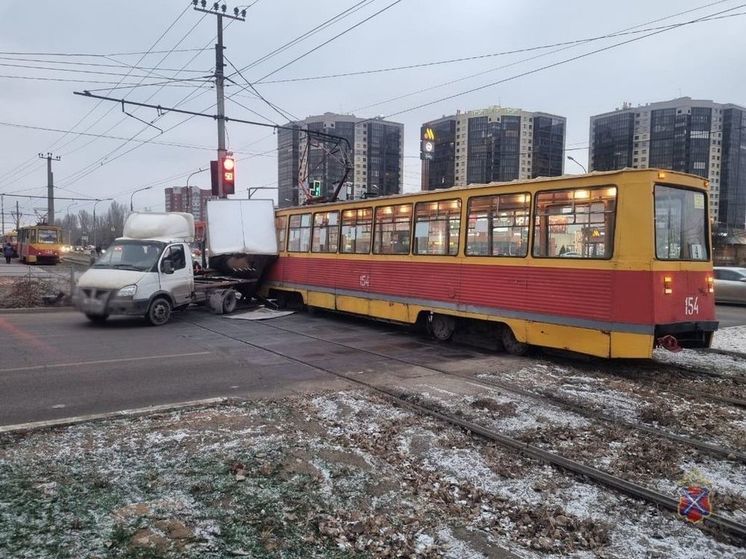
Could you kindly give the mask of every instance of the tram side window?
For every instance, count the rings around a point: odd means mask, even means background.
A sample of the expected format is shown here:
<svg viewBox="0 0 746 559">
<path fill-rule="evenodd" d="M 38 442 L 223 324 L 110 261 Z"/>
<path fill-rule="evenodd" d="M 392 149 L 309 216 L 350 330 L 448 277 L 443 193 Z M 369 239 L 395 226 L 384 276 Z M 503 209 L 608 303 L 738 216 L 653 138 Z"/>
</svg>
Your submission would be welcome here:
<svg viewBox="0 0 746 559">
<path fill-rule="evenodd" d="M 342 215 L 340 251 L 343 253 L 358 254 L 367 254 L 370 252 L 372 227 L 372 208 L 344 210 Z"/>
<path fill-rule="evenodd" d="M 693 260 L 704 261 L 709 260 L 708 231 L 706 205 L 704 193 L 691 190 L 660 185 L 655 185 L 655 221 L 656 243 L 656 258 L 664 260 Z"/>
<path fill-rule="evenodd" d="M 374 254 L 410 254 L 411 222 L 412 204 L 400 204 L 402 205 L 383 206 L 375 208 Z"/>
<path fill-rule="evenodd" d="M 415 219 L 414 254 L 427 255 L 449 255 L 454 256 L 458 254 L 459 244 L 461 199 L 448 200 L 419 203 L 415 205 Z"/>
<path fill-rule="evenodd" d="M 470 198 L 468 205 L 468 224 L 466 254 L 472 256 L 502 256 L 525 257 L 528 251 L 529 216 L 530 210 L 530 194 L 526 193 L 476 197 Z"/>
<path fill-rule="evenodd" d="M 278 242 L 278 252 L 284 251 L 286 247 L 287 216 L 278 216 L 275 220 L 275 225 Z"/>
<path fill-rule="evenodd" d="M 614 228 L 617 190 L 615 186 L 589 189 L 574 189 L 559 191 L 541 192 L 536 194 L 533 256 L 593 259 L 606 259 L 611 258 L 613 251 Z"/>
<path fill-rule="evenodd" d="M 329 212 L 320 212 L 314 214 L 314 221 L 312 247 L 312 252 L 318 252 L 335 253 L 337 252 L 339 232 L 339 211 L 331 211 Z"/>
<path fill-rule="evenodd" d="M 309 250 L 311 233 L 311 213 L 290 216 L 288 242 L 288 252 L 306 252 Z"/>
</svg>

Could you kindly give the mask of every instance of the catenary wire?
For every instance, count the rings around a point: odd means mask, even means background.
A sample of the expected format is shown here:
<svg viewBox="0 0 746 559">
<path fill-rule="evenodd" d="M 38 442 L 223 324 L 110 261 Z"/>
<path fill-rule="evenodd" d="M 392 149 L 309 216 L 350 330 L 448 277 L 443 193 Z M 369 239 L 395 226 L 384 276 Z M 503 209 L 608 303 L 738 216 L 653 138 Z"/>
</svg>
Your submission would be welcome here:
<svg viewBox="0 0 746 559">
<path fill-rule="evenodd" d="M 352 6 L 340 12 L 311 29 L 278 47 L 247 65 L 241 68 L 241 72 L 252 68 L 261 63 L 277 55 L 298 43 L 343 19 L 376 0 L 361 0 Z"/>
<path fill-rule="evenodd" d="M 255 83 L 259 83 L 263 80 L 275 74 L 316 51 L 374 18 L 403 1 L 404 0 L 394 0 L 394 1 L 360 21 L 311 49 L 300 55 L 276 69 L 266 74 L 257 80 L 255 80 Z"/>
<path fill-rule="evenodd" d="M 692 25 L 706 20 L 706 16 L 685 22 L 679 23 L 671 27 L 649 33 L 642 36 L 638 36 L 610 45 L 546 65 L 499 80 L 424 103 L 388 114 L 385 118 L 388 118 L 409 112 L 435 104 L 450 99 L 478 91 L 525 76 L 530 75 L 552 68 L 578 60 L 654 36 L 688 25 Z M 717 15 L 746 7 L 746 3 L 741 5 L 710 15 Z"/>
</svg>

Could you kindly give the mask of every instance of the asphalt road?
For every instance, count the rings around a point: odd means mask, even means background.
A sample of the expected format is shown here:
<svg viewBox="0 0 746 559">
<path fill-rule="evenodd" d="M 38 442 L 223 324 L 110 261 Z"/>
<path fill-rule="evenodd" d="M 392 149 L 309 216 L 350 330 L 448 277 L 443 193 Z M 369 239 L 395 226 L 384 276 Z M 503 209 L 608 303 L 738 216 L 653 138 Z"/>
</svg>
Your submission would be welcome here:
<svg viewBox="0 0 746 559">
<path fill-rule="evenodd" d="M 171 323 L 159 328 L 149 327 L 141 319 L 115 318 L 102 325 L 92 325 L 79 313 L 73 311 L 19 314 L 0 314 L 0 332 L 4 341 L 0 366 L 0 426 L 65 418 L 219 397 L 276 396 L 326 388 L 340 388 L 344 382 L 314 368 L 277 355 L 274 350 L 325 366 L 332 366 L 341 372 L 378 371 L 387 366 L 373 355 L 351 357 L 348 350 L 278 330 L 271 325 L 304 331 L 355 345 L 376 348 L 387 353 L 396 348 L 403 352 L 422 351 L 430 358 L 446 361 L 468 358 L 467 351 L 456 346 L 424 344 L 417 336 L 397 327 L 373 322 L 301 313 L 265 322 L 228 319 L 199 309 L 177 314 Z M 718 314 L 723 326 L 746 323 L 746 307 L 718 306 Z M 241 339 L 261 347 L 257 348 L 244 344 Z M 497 360 L 511 357 L 495 354 Z"/>
<path fill-rule="evenodd" d="M 257 321 L 233 320 L 196 310 L 184 313 L 166 326 L 153 328 L 138 319 L 116 318 L 99 327 L 90 323 L 79 312 L 0 314 L 0 329 L 4 343 L 0 368 L 0 425 L 57 419 L 217 397 L 274 396 L 327 387 L 332 388 L 344 386 L 343 382 L 316 369 L 214 333 L 195 324 L 270 348 L 286 348 L 290 343 L 296 355 L 326 361 L 335 357 L 343 370 L 359 370 L 360 362 L 344 363 L 344 355 L 329 356 L 319 352 L 318 344 L 307 338 L 292 335 L 292 340 Z M 321 321 L 348 337 L 355 329 L 364 340 L 378 336 L 390 341 L 387 331 L 363 323 L 358 326 L 300 314 L 272 320 L 297 324 Z"/>
<path fill-rule="evenodd" d="M 746 325 L 746 305 L 737 306 L 735 305 L 717 305 L 716 310 L 716 314 L 720 328 L 735 326 Z"/>
</svg>

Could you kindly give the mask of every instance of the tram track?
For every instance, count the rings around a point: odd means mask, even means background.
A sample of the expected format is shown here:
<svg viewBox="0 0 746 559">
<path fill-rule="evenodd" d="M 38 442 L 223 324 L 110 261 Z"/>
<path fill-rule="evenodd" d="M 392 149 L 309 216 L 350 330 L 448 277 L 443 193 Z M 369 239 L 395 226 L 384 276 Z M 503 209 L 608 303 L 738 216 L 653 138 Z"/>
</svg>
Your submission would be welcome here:
<svg viewBox="0 0 746 559">
<path fill-rule="evenodd" d="M 366 388 L 415 413 L 431 417 L 444 423 L 458 427 L 482 438 L 496 443 L 506 448 L 518 451 L 525 455 L 591 480 L 599 484 L 671 511 L 678 511 L 678 500 L 623 478 L 531 444 L 503 434 L 482 425 L 447 412 L 439 407 L 418 401 L 418 395 L 395 389 L 383 387 L 306 360 L 288 355 L 276 350 L 262 346 L 193 321 L 180 319 L 194 326 L 210 332 L 297 363 L 326 373 L 355 385 Z M 271 328 L 361 352 L 434 371 L 441 374 L 456 376 L 463 379 L 461 375 L 439 370 L 430 366 L 391 356 L 374 351 L 354 347 L 290 329 L 264 324 Z M 746 542 L 746 524 L 713 512 L 703 523 L 704 527 L 718 532 L 724 532 L 738 539 L 742 542 Z"/>
<path fill-rule="evenodd" d="M 499 388 L 508 392 L 540 402 L 547 402 L 564 410 L 579 414 L 587 418 L 615 425 L 621 425 L 628 429 L 641 431 L 660 438 L 687 445 L 712 456 L 746 463 L 746 453 L 734 450 L 717 445 L 692 437 L 669 432 L 636 422 L 629 421 L 618 417 L 593 411 L 579 403 L 574 403 L 550 394 L 528 390 L 507 381 L 490 379 L 489 381 L 458 373 L 441 368 L 371 350 L 359 348 L 317 336 L 270 324 L 264 325 L 272 328 L 355 351 L 359 351 L 404 364 L 414 366 L 481 385 L 487 388 Z M 746 401 L 733 400 L 740 403 L 746 408 Z"/>
</svg>

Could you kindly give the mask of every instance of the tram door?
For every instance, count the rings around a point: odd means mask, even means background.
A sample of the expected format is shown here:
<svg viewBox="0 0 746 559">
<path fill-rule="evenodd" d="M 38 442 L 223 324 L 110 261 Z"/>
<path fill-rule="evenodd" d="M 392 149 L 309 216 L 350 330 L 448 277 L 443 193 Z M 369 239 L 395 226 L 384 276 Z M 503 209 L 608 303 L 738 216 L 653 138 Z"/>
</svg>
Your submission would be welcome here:
<svg viewBox="0 0 746 559">
<path fill-rule="evenodd" d="M 372 235 L 372 208 L 343 210 L 341 218 L 341 231 L 339 249 L 341 253 L 350 258 L 342 258 L 337 261 L 346 269 L 338 277 L 336 288 L 336 298 L 338 310 L 366 315 L 370 313 L 371 280 L 372 266 L 370 258 Z"/>
</svg>

